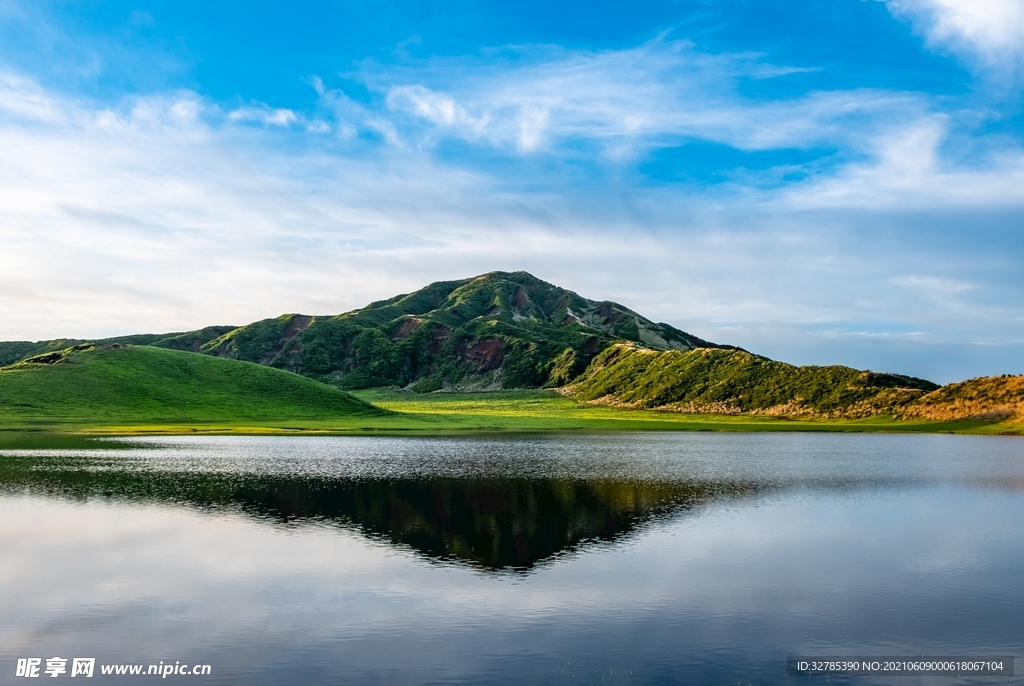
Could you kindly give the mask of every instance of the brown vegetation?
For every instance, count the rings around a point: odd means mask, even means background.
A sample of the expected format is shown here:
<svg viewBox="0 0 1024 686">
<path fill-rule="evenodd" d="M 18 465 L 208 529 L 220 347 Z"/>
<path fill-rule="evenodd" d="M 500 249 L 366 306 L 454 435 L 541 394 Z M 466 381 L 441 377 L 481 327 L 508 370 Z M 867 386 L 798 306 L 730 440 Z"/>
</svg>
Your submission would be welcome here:
<svg viewBox="0 0 1024 686">
<path fill-rule="evenodd" d="M 1024 420 L 1024 376 L 1003 375 L 995 377 L 982 377 L 948 385 L 925 395 L 900 409 L 895 415 L 902 419 L 924 419 L 941 421 L 964 420 L 989 421 Z"/>
</svg>

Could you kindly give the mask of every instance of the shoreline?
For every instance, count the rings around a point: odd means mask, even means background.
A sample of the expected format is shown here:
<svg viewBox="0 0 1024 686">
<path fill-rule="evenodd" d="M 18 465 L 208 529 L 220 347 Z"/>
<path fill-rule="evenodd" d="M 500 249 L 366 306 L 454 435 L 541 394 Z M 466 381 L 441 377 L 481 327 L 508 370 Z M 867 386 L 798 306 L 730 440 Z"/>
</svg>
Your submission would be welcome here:
<svg viewBox="0 0 1024 686">
<path fill-rule="evenodd" d="M 483 393 L 441 393 L 419 394 L 393 389 L 370 389 L 351 392 L 354 396 L 388 412 L 299 419 L 254 419 L 250 417 L 166 417 L 145 416 L 69 417 L 21 416 L 15 421 L 0 422 L 0 434 L 56 433 L 95 436 L 195 435 L 330 435 L 353 436 L 434 436 L 648 432 L 702 431 L 756 433 L 794 432 L 1007 435 L 1024 436 L 1024 425 L 1011 420 L 995 421 L 960 420 L 951 421 L 899 420 L 883 414 L 861 419 L 800 418 L 781 416 L 721 414 L 690 414 L 659 410 L 633 410 L 581 403 L 551 391 L 526 390 Z"/>
</svg>

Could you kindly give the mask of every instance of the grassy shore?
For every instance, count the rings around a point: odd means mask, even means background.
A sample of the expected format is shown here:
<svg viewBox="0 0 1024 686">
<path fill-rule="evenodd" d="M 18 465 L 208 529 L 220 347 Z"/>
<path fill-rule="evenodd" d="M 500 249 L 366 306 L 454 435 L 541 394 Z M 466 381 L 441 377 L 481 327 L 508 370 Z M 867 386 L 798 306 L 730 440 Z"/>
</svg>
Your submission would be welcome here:
<svg viewBox="0 0 1024 686">
<path fill-rule="evenodd" d="M 63 420 L 25 418 L 15 426 L 4 422 L 0 429 L 36 430 L 113 435 L 169 434 L 266 434 L 415 435 L 447 435 L 493 433 L 644 431 L 703 431 L 764 432 L 787 431 L 913 433 L 1020 434 L 1024 427 L 992 422 L 959 422 L 899 421 L 879 417 L 861 420 L 793 420 L 771 417 L 679 414 L 670 412 L 625 410 L 584 405 L 549 391 L 529 391 L 461 394 L 451 393 L 418 394 L 402 391 L 373 389 L 353 393 L 359 398 L 393 412 L 389 415 L 340 416 L 332 418 L 274 420 L 232 419 L 189 420 L 149 418 L 143 421 L 90 420 L 76 417 Z"/>
<path fill-rule="evenodd" d="M 356 397 L 382 408 L 396 412 L 395 421 L 407 421 L 413 418 L 430 419 L 470 429 L 485 424 L 499 431 L 587 430 L 600 431 L 799 431 L 878 432 L 1021 434 L 1024 426 L 998 422 L 953 421 L 949 422 L 895 420 L 889 417 L 874 417 L 856 420 L 798 420 L 775 417 L 742 415 L 686 414 L 668 411 L 632 410 L 583 404 L 552 391 L 509 391 L 482 393 L 439 393 L 421 394 L 389 389 L 372 389 L 353 392 Z"/>
<path fill-rule="evenodd" d="M 300 433 L 421 435 L 478 433 L 624 431 L 788 431 L 1020 433 L 1024 426 L 997 422 L 898 420 L 881 416 L 857 420 L 816 420 L 744 415 L 690 414 L 660 410 L 633 410 L 583 404 L 552 391 L 512 391 L 481 393 L 416 393 L 408 391 L 377 389 L 346 393 L 304 377 L 263 366 L 190 353 L 135 346 L 94 347 L 80 346 L 0 369 L 0 433 L 32 431 L 109 434 L 157 434 L 234 433 L 257 434 Z"/>
</svg>

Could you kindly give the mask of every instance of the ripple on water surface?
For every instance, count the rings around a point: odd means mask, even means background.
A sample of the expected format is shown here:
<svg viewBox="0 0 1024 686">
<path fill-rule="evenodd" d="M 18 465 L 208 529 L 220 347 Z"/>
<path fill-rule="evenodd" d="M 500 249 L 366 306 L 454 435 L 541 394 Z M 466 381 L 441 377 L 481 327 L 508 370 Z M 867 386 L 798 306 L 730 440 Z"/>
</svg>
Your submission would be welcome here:
<svg viewBox="0 0 1024 686">
<path fill-rule="evenodd" d="M 11 559 L 0 570 L 0 671 L 24 655 L 96 654 L 98 662 L 188 660 L 214 666 L 207 683 L 783 683 L 787 654 L 1010 654 L 1019 649 L 1024 555 L 1024 440 L 995 437 L 798 434 L 671 434 L 432 438 L 294 437 L 171 437 L 0 444 L 0 543 Z"/>
</svg>

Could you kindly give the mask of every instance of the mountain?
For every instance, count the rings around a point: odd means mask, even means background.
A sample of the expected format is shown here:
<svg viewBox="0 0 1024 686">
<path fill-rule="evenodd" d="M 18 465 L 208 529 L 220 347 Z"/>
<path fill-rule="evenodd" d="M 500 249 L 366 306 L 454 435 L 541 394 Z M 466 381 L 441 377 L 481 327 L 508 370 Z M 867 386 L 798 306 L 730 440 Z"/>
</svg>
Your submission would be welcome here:
<svg viewBox="0 0 1024 686">
<path fill-rule="evenodd" d="M 472 390 L 561 386 L 581 374 L 594 356 L 616 341 L 630 341 L 657 350 L 689 350 L 706 347 L 720 347 L 666 324 L 656 323 L 614 302 L 590 300 L 522 272 L 495 272 L 468 279 L 433 283 L 419 291 L 376 302 L 343 315 L 320 317 L 292 314 L 257 322 L 227 332 L 201 345 L 197 350 L 210 355 L 259 363 L 309 376 L 346 389 L 386 386 L 409 386 L 418 391 L 458 388 Z M 178 337 L 151 343 L 164 347 Z"/>
<path fill-rule="evenodd" d="M 324 419 L 355 415 L 382 415 L 388 413 L 332 387 L 291 373 L 248 363 L 146 346 L 81 344 L 58 351 L 48 352 L 0 369 L 0 425 L 9 426 L 59 422 L 120 425 L 126 424 L 210 421 Z"/>
<path fill-rule="evenodd" d="M 218 357 L 246 361 L 290 371 L 346 389 L 386 386 L 411 387 L 419 392 L 446 389 L 484 390 L 488 389 L 554 387 L 563 385 L 582 373 L 594 356 L 616 341 L 630 341 L 655 350 L 687 350 L 706 347 L 732 349 L 714 344 L 663 323 L 656 323 L 615 302 L 590 300 L 522 272 L 493 272 L 472 278 L 434 283 L 418 291 L 369 304 L 364 308 L 333 316 L 289 314 L 239 327 L 213 326 L 196 331 L 165 334 L 144 334 L 91 341 L 68 339 L 38 342 L 0 342 L 0 365 L 82 344 L 129 344 L 198 352 Z"/>
<path fill-rule="evenodd" d="M 1024 377 L 989 377 L 943 387 L 914 377 L 857 370 L 842 366 L 796 366 L 772 360 L 731 346 L 713 344 L 666 324 L 656 323 L 615 302 L 590 300 L 523 272 L 493 272 L 472 278 L 441 282 L 337 316 L 290 314 L 241 326 L 213 326 L 190 332 L 136 335 L 95 341 L 0 342 L 0 366 L 35 356 L 25 364 L 31 367 L 50 354 L 74 362 L 87 345 L 94 345 L 98 359 L 128 345 L 137 357 L 144 349 L 201 353 L 198 358 L 250 362 L 303 376 L 343 389 L 395 386 L 419 391 L 549 387 L 585 403 L 697 413 L 856 418 L 884 414 L 905 419 L 1024 419 Z M 137 376 L 145 393 L 155 394 L 156 376 Z M 70 386 L 66 387 L 71 406 L 89 402 Z M 322 385 L 304 387 L 326 403 Z M 288 412 L 317 412 L 295 406 Z M 122 390 L 126 398 L 134 397 L 126 385 Z"/>
<path fill-rule="evenodd" d="M 772 360 L 741 350 L 701 349 L 686 351 L 657 351 L 616 343 L 597 356 L 582 376 L 561 391 L 583 402 L 642 409 L 661 409 L 692 413 L 723 414 L 751 414 L 855 418 L 891 413 L 925 397 L 940 386 L 919 378 L 857 370 L 843 366 L 796 366 Z"/>
</svg>

